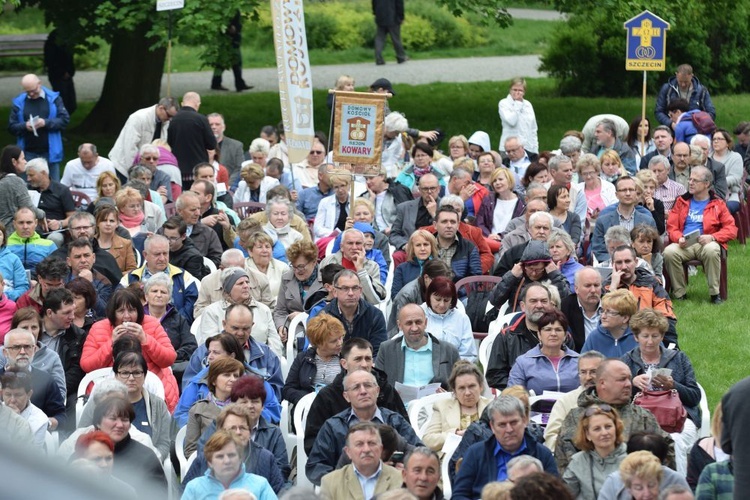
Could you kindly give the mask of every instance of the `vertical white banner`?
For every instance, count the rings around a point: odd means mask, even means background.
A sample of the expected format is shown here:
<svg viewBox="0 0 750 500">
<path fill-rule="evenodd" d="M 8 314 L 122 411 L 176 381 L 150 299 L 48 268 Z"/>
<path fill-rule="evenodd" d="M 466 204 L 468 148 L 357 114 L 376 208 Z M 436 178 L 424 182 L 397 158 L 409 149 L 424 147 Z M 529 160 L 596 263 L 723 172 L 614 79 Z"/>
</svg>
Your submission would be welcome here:
<svg viewBox="0 0 750 500">
<path fill-rule="evenodd" d="M 279 80 L 280 102 L 285 135 L 290 163 L 298 163 L 306 158 L 311 148 L 314 135 L 312 84 L 305 29 L 303 5 L 303 0 L 271 0 L 274 32 L 274 40 Z"/>
</svg>

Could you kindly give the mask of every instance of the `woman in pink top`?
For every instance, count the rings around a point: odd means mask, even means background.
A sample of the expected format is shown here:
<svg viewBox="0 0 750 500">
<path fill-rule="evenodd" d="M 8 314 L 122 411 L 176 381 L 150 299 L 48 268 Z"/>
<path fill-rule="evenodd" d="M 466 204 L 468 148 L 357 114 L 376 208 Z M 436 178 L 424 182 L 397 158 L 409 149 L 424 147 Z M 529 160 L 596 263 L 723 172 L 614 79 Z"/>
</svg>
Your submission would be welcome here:
<svg viewBox="0 0 750 500">
<path fill-rule="evenodd" d="M 614 185 L 607 181 L 601 178 L 601 166 L 598 158 L 591 153 L 582 155 L 577 164 L 578 179 L 584 181 L 579 183 L 578 188 L 583 190 L 587 201 L 587 219 L 592 227 L 599 213 L 607 206 L 617 202 L 616 194 Z"/>
</svg>

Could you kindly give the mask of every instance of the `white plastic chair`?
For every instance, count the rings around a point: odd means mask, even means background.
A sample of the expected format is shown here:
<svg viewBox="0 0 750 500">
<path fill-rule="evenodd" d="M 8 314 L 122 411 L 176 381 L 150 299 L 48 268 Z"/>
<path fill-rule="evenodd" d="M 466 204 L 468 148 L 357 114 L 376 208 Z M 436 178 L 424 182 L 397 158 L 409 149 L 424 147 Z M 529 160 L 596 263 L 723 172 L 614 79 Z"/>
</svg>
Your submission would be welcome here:
<svg viewBox="0 0 750 500">
<path fill-rule="evenodd" d="M 288 374 L 290 369 L 290 362 L 284 357 L 279 357 L 280 367 L 280 371 L 281 369 L 283 379 L 286 380 Z"/>
<path fill-rule="evenodd" d="M 452 456 L 460 443 L 460 440 L 452 440 L 449 445 L 444 446 L 443 450 L 445 453 L 443 457 L 441 466 L 442 488 L 444 498 L 449 499 L 452 495 L 452 491 L 449 473 L 449 466 Z"/>
<path fill-rule="evenodd" d="M 210 272 L 214 272 L 218 269 L 217 268 L 214 262 L 207 257 L 203 256 L 203 262 L 205 266 L 207 266 L 210 270 Z"/>
<path fill-rule="evenodd" d="M 336 238 L 332 238 L 327 245 L 325 251 L 325 255 L 326 257 L 331 255 L 334 252 L 332 251 L 335 241 Z"/>
<path fill-rule="evenodd" d="M 309 315 L 303 312 L 298 314 L 291 320 L 289 325 L 286 346 L 286 358 L 290 365 L 296 357 L 295 342 L 297 328 L 301 325 L 304 331 Z"/>
<path fill-rule="evenodd" d="M 85 375 L 79 384 L 76 400 L 76 426 L 79 423 L 85 406 L 84 398 L 89 384 L 93 383 L 95 386 L 97 381 L 107 378 L 112 378 L 114 375 L 111 367 L 107 367 L 91 371 Z M 159 378 L 155 373 L 149 371 L 146 375 L 144 386 L 147 390 L 162 399 L 165 399 L 165 392 L 163 384 Z"/>
<path fill-rule="evenodd" d="M 478 351 L 478 358 L 483 370 L 485 377 L 488 369 L 489 359 L 493 344 L 495 340 L 500 333 L 499 328 L 497 331 L 491 332 L 481 341 Z"/>
<path fill-rule="evenodd" d="M 57 431 L 51 432 L 47 431 L 45 434 L 45 446 L 47 455 L 51 457 L 57 454 L 59 446 L 59 434 Z"/>
<path fill-rule="evenodd" d="M 294 412 L 294 421 L 297 439 L 297 481 L 296 485 L 302 487 L 312 488 L 312 484 L 306 475 L 305 466 L 308 458 L 304 448 L 304 440 L 307 415 L 312 403 L 316 396 L 315 392 L 306 395 L 295 405 Z"/>
<path fill-rule="evenodd" d="M 286 400 L 281 401 L 281 417 L 279 427 L 285 442 L 287 452 L 287 456 L 291 458 L 293 455 L 293 451 L 296 445 L 297 436 L 292 431 L 290 419 L 290 403 Z"/>
<path fill-rule="evenodd" d="M 433 411 L 433 405 L 439 401 L 449 399 L 453 397 L 453 393 L 449 392 L 443 392 L 434 394 L 413 400 L 408 405 L 408 413 L 411 424 L 419 438 L 422 438 L 432 415 Z M 426 419 L 424 416 L 426 413 Z"/>
<path fill-rule="evenodd" d="M 702 418 L 701 419 L 701 427 L 699 431 L 699 438 L 708 437 L 711 435 L 711 414 L 708 406 L 708 402 L 706 394 L 703 387 L 698 383 L 701 395 L 700 406 Z"/>
<path fill-rule="evenodd" d="M 180 428 L 175 438 L 175 453 L 177 457 L 180 467 L 180 471 L 181 475 L 185 475 L 189 469 L 188 460 L 184 453 L 184 443 L 186 436 L 186 425 Z"/>
<path fill-rule="evenodd" d="M 201 320 L 202 316 L 198 316 L 193 322 L 191 325 L 190 330 L 191 334 L 196 338 L 196 341 L 199 337 Z"/>
</svg>

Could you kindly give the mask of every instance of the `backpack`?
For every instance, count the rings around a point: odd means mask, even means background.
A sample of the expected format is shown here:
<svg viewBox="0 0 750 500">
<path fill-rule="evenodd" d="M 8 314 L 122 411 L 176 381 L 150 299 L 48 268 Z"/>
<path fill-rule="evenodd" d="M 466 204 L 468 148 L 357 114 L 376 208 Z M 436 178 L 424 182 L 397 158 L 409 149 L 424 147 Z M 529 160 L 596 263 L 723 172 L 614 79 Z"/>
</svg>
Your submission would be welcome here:
<svg viewBox="0 0 750 500">
<path fill-rule="evenodd" d="M 717 128 L 715 123 L 713 119 L 709 113 L 705 111 L 697 111 L 691 114 L 691 120 L 694 126 L 699 134 L 707 135 L 711 135 Z"/>
</svg>

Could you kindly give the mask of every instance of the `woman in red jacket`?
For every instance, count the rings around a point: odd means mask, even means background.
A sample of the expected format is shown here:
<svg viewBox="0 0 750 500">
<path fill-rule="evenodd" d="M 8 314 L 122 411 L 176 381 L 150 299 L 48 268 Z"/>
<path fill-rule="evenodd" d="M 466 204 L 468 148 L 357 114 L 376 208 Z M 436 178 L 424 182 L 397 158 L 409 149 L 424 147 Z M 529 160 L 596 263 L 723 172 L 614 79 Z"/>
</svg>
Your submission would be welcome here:
<svg viewBox="0 0 750 500">
<path fill-rule="evenodd" d="M 176 358 L 176 353 L 168 336 L 157 318 L 145 315 L 143 307 L 138 297 L 132 290 L 120 289 L 113 294 L 107 306 L 106 313 L 107 318 L 97 322 L 92 326 L 84 344 L 80 365 L 85 372 L 113 366 L 112 343 L 125 333 L 135 335 L 141 342 L 143 355 L 147 363 L 148 370 L 156 374 L 164 385 L 166 402 L 170 412 L 174 410 L 179 398 L 177 383 L 170 369 Z"/>
</svg>

